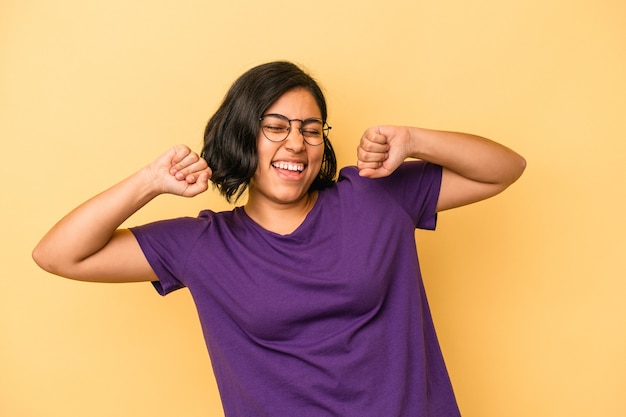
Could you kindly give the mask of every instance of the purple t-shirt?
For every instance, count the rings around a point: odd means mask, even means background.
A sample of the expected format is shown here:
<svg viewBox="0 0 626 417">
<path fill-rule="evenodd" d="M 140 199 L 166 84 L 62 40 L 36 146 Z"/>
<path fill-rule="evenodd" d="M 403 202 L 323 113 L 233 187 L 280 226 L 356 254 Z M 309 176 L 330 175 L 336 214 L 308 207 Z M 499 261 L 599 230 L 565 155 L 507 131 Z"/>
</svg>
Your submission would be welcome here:
<svg viewBox="0 0 626 417">
<path fill-rule="evenodd" d="M 414 228 L 435 229 L 436 208 L 441 182 L 441 167 L 420 161 L 405 162 L 389 177 L 378 179 L 360 178 L 355 167 L 343 168 L 336 185 L 321 191 L 315 205 L 301 225 L 291 234 L 279 235 L 264 229 L 250 219 L 241 207 L 225 212 L 202 211 L 197 218 L 180 218 L 158 222 L 135 228 L 133 232 L 159 280 L 154 286 L 163 295 L 183 287 L 188 287 L 196 305 L 219 389 L 225 414 L 229 417 L 316 417 L 333 416 L 384 417 L 455 417 L 460 415 L 435 332 L 424 292 L 415 245 Z"/>
</svg>

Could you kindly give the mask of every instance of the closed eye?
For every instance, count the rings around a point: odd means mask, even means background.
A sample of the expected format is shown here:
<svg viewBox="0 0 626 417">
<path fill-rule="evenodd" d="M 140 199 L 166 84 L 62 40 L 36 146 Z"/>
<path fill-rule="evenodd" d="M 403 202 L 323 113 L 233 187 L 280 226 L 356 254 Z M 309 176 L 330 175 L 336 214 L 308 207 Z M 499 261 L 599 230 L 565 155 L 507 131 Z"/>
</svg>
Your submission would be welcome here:
<svg viewBox="0 0 626 417">
<path fill-rule="evenodd" d="M 306 130 L 302 130 L 302 133 L 306 135 L 314 136 L 318 136 L 320 135 L 320 131 L 316 130 L 312 130 L 308 129 Z"/>
<path fill-rule="evenodd" d="M 267 125 L 269 126 L 264 126 L 264 128 L 270 131 L 275 132 L 284 132 L 288 130 L 289 128 L 285 126 L 277 126 Z"/>
</svg>

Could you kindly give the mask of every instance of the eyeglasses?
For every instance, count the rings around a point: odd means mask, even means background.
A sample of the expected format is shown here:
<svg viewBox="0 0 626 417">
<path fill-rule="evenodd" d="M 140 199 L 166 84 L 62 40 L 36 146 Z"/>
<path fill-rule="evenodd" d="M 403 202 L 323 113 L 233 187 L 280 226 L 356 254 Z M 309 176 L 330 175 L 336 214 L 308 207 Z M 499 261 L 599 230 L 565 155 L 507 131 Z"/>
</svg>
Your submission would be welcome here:
<svg viewBox="0 0 626 417">
<path fill-rule="evenodd" d="M 288 137 L 291 130 L 291 122 L 296 121 L 300 122 L 299 132 L 301 133 L 306 143 L 313 146 L 317 146 L 322 144 L 327 136 L 331 127 L 320 119 L 316 118 L 310 118 L 305 120 L 297 119 L 289 119 L 283 115 L 277 114 L 266 114 L 259 118 L 264 136 L 269 140 L 273 142 L 282 142 Z"/>
</svg>

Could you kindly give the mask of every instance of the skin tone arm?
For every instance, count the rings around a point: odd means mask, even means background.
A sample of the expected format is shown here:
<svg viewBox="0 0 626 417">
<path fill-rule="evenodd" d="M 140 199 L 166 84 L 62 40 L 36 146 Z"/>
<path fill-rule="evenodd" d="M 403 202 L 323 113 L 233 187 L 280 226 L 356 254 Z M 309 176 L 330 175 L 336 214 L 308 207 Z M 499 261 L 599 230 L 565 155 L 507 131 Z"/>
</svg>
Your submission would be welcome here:
<svg viewBox="0 0 626 417">
<path fill-rule="evenodd" d="M 42 239 L 33 251 L 32 256 L 36 263 L 45 270 L 54 274 L 77 280 L 100 282 L 122 282 L 153 281 L 157 279 L 132 233 L 126 229 L 119 229 L 120 225 L 134 213 L 158 195 L 166 193 L 188 197 L 192 197 L 207 190 L 211 172 L 204 160 L 184 145 L 174 147 L 150 164 L 114 186 L 92 198 L 75 209 L 56 224 Z"/>
<path fill-rule="evenodd" d="M 33 258 L 44 270 L 68 278 L 87 281 L 110 282 L 152 281 L 157 279 L 131 232 L 125 229 L 119 229 L 120 225 L 134 213 L 158 195 L 168 193 L 181 196 L 192 197 L 207 190 L 211 172 L 205 161 L 186 147 L 181 145 L 171 149 L 149 165 L 107 190 L 89 200 L 68 214 L 45 235 L 33 251 Z M 471 135 L 405 127 L 382 126 L 368 129 L 364 134 L 358 148 L 358 166 L 363 177 L 379 177 L 389 175 L 408 157 L 423 159 L 444 166 L 442 185 L 437 211 L 445 210 L 488 198 L 504 190 L 520 176 L 525 167 L 525 159 L 509 149 L 489 140 Z"/>
<path fill-rule="evenodd" d="M 500 193 L 519 178 L 525 169 L 526 163 L 525 159 L 510 149 L 493 141 L 477 136 L 460 133 L 431 130 L 412 127 L 386 126 L 379 126 L 368 129 L 363 135 L 357 150 L 358 166 L 361 176 L 375 178 L 389 175 L 407 158 L 416 158 L 443 166 L 442 182 L 437 211 L 441 211 L 465 205 L 485 199 Z"/>
</svg>

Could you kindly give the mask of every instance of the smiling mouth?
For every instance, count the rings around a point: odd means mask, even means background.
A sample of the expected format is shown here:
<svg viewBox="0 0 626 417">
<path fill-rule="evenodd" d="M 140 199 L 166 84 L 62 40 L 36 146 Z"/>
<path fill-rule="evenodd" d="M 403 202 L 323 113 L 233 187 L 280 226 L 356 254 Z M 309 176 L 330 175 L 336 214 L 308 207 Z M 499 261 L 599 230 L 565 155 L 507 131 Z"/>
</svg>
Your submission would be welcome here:
<svg viewBox="0 0 626 417">
<path fill-rule="evenodd" d="M 291 171 L 296 172 L 302 172 L 304 169 L 304 164 L 302 163 L 292 163 L 288 162 L 281 161 L 272 163 L 273 167 L 278 169 Z"/>
</svg>

